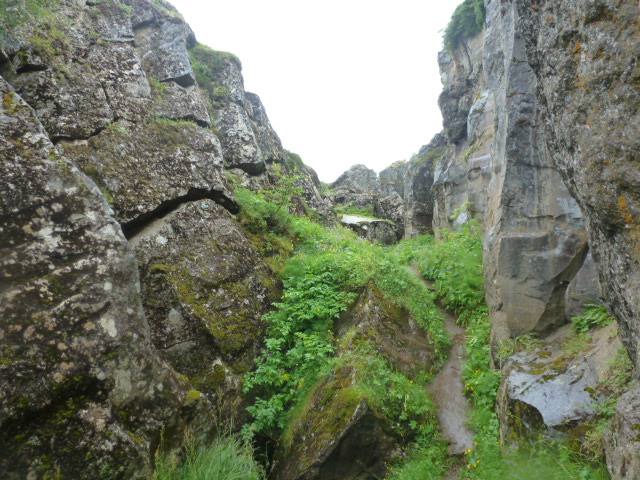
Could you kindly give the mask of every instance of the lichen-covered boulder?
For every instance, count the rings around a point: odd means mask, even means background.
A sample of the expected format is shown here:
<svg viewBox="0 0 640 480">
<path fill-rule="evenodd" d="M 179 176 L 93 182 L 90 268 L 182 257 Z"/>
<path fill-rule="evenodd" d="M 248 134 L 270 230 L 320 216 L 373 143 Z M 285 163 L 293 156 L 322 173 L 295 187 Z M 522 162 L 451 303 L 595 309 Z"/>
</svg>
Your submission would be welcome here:
<svg viewBox="0 0 640 480">
<path fill-rule="evenodd" d="M 618 401 L 615 415 L 605 438 L 605 453 L 608 469 L 613 480 L 620 480 L 640 478 L 640 386 L 622 395 Z"/>
<path fill-rule="evenodd" d="M 188 377 L 197 390 L 218 399 L 216 403 L 223 406 L 230 421 L 232 412 L 238 425 L 242 420 L 242 401 L 240 375 L 252 367 L 253 360 L 260 350 L 266 327 L 261 317 L 281 295 L 281 286 L 275 274 L 264 262 L 261 254 L 229 212 L 211 200 L 189 202 L 163 218 L 157 220 L 130 239 L 138 258 L 141 276 L 143 304 L 150 324 L 152 342 L 161 355 L 180 373 Z"/>
<path fill-rule="evenodd" d="M 591 340 L 586 340 L 579 355 L 567 350 L 566 333 L 558 333 L 556 339 L 530 352 L 521 352 L 510 357 L 503 369 L 502 381 L 498 393 L 497 409 L 502 439 L 509 444 L 528 438 L 537 438 L 541 433 L 562 439 L 581 440 L 585 430 L 584 426 L 597 415 L 596 404 L 604 398 L 598 389 L 598 384 L 605 378 L 610 363 L 621 344 L 614 332 L 616 325 L 611 325 L 596 332 Z"/>
<path fill-rule="evenodd" d="M 365 209 L 373 213 L 376 205 L 380 187 L 376 172 L 363 165 L 354 165 L 346 171 L 334 182 L 330 186 L 333 192 L 335 205 L 342 205 L 352 207 L 359 209 Z"/>
<path fill-rule="evenodd" d="M 2 279 L 0 290 L 0 412 L 0 470 L 6 479 L 49 478 L 55 474 L 69 478 L 144 478 L 150 475 L 152 458 L 163 428 L 177 428 L 180 416 L 184 420 L 194 405 L 187 405 L 188 386 L 153 350 L 138 291 L 139 281 L 135 259 L 100 190 L 51 144 L 34 111 L 0 78 L 0 159 L 0 224 Z"/>
<path fill-rule="evenodd" d="M 251 175 L 257 175 L 265 172 L 267 163 L 286 161 L 286 155 L 279 138 L 271 126 L 265 110 L 258 96 L 251 93 L 245 92 L 240 60 L 233 55 L 225 52 L 219 52 L 198 44 L 190 52 L 196 68 L 198 82 L 216 109 L 216 128 L 222 144 L 225 164 L 229 169 L 238 168 Z"/>
<path fill-rule="evenodd" d="M 342 341 L 345 348 L 355 347 L 362 342 L 367 342 L 371 344 L 395 367 L 410 375 L 429 370 L 433 368 L 436 362 L 436 356 L 432 346 L 432 342 L 422 328 L 418 326 L 408 311 L 390 303 L 376 286 L 370 284 L 365 287 L 353 306 L 337 321 L 335 326 L 336 334 Z"/>
<path fill-rule="evenodd" d="M 354 387 L 355 373 L 353 369 L 345 367 L 318 383 L 312 390 L 304 412 L 296 418 L 286 435 L 286 442 L 276 459 L 274 478 L 280 480 L 354 480 L 364 478 L 371 475 L 383 476 L 387 469 L 385 462 L 397 440 L 383 419 L 375 415 Z"/>
<path fill-rule="evenodd" d="M 132 124 L 125 122 L 116 122 L 100 133 L 86 141 L 61 142 L 59 146 L 65 154 L 74 160 L 104 191 L 128 235 L 145 222 L 174 208 L 183 202 L 207 198 L 217 201 L 236 213 L 238 208 L 224 176 L 220 144 L 216 136 L 211 132 L 190 121 L 162 119 L 155 119 L 146 123 Z"/>
</svg>

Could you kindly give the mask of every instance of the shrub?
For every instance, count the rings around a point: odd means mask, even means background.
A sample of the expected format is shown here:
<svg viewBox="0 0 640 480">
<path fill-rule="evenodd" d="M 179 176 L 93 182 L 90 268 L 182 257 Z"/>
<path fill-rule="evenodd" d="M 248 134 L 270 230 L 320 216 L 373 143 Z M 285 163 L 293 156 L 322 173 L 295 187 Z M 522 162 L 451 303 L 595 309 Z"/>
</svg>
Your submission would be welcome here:
<svg viewBox="0 0 640 480">
<path fill-rule="evenodd" d="M 444 45 L 446 50 L 451 52 L 457 47 L 461 40 L 471 37 L 483 29 L 485 18 L 485 9 L 483 0 L 464 0 L 455 10 L 444 32 Z"/>
</svg>

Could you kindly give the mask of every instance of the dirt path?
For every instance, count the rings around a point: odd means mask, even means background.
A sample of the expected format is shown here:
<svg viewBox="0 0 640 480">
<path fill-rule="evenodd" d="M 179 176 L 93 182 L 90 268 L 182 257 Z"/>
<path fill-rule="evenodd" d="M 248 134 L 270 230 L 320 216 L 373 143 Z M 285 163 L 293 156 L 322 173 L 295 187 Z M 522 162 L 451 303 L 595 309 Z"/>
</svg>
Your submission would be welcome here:
<svg viewBox="0 0 640 480">
<path fill-rule="evenodd" d="M 465 353 L 464 346 L 465 340 L 464 336 L 465 330 L 456 324 L 456 316 L 450 312 L 442 311 L 445 316 L 445 328 L 452 338 L 452 345 L 450 354 L 442 369 L 431 382 L 429 392 L 438 409 L 438 418 L 443 435 L 449 443 L 449 454 L 458 455 L 473 447 L 473 433 L 466 425 L 471 415 L 471 408 L 464 394 L 464 385 L 461 377 Z M 459 467 L 454 467 L 447 476 L 445 480 L 458 478 Z M 421 277 L 417 269 L 411 268 L 412 272 L 419 278 Z M 422 280 L 431 290 L 432 286 L 429 282 Z"/>
<path fill-rule="evenodd" d="M 456 316 L 444 311 L 445 317 L 446 329 L 452 338 L 452 345 L 449 357 L 442 369 L 432 381 L 429 390 L 432 398 L 438 409 L 438 418 L 444 438 L 450 442 L 449 453 L 453 455 L 460 454 L 473 447 L 473 434 L 466 425 L 470 417 L 471 409 L 464 394 L 464 385 L 461 378 L 461 374 L 464 361 L 464 329 L 456 324 Z"/>
</svg>

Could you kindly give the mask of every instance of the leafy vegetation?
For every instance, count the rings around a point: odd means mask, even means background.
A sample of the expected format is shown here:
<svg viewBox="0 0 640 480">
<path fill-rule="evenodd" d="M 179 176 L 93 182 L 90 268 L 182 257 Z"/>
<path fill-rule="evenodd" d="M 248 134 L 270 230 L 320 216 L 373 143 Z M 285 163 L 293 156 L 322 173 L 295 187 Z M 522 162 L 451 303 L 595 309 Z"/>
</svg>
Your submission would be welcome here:
<svg viewBox="0 0 640 480">
<path fill-rule="evenodd" d="M 391 253 L 358 238 L 353 232 L 340 228 L 329 230 L 305 218 L 296 217 L 266 199 L 266 195 L 237 189 L 236 194 L 249 229 L 255 232 L 268 230 L 283 238 L 290 239 L 295 246 L 295 255 L 287 261 L 282 273 L 285 292 L 281 302 L 275 304 L 276 309 L 264 317 L 269 326 L 264 351 L 257 361 L 257 369 L 245 377 L 245 390 L 255 395 L 255 402 L 249 409 L 255 421 L 244 429 L 247 438 L 258 432 L 276 439 L 287 423 L 287 411 L 321 376 L 332 368 L 334 355 L 339 344 L 332 330 L 334 320 L 352 303 L 365 285 L 371 282 L 379 288 L 386 301 L 409 310 L 415 319 L 428 333 L 437 352 L 443 356 L 448 344 L 441 317 L 433 302 L 432 294 Z M 384 369 L 380 362 L 366 363 L 380 367 L 362 372 L 378 371 L 378 375 L 393 379 L 404 397 L 408 395 L 411 380 L 401 381 Z M 375 374 L 363 375 L 362 388 L 370 393 L 376 389 L 364 387 L 375 384 Z M 391 415 L 392 407 L 380 402 L 379 409 L 385 415 Z"/>
<path fill-rule="evenodd" d="M 59 2 L 52 0 L 25 0 L 21 2 L 14 2 L 7 0 L 0 0 L 0 41 L 0 47 L 3 47 L 8 36 L 24 36 L 26 40 L 43 59 L 51 60 L 53 56 L 62 54 L 71 48 L 66 34 L 63 30 L 69 24 L 69 19 L 59 13 Z M 22 31 L 20 27 L 29 26 L 28 31 Z"/>
<path fill-rule="evenodd" d="M 210 446 L 198 446 L 192 441 L 187 442 L 183 459 L 174 454 L 160 456 L 156 462 L 153 480 L 261 480 L 266 478 L 263 469 L 254 459 L 251 447 L 232 436 L 218 437 Z"/>
<path fill-rule="evenodd" d="M 343 215 L 350 215 L 359 216 L 367 218 L 376 218 L 373 210 L 373 206 L 357 207 L 353 202 L 346 204 L 337 206 L 335 209 L 336 213 Z"/>
<path fill-rule="evenodd" d="M 436 162 L 441 159 L 445 152 L 445 147 L 437 147 L 428 151 L 425 155 L 417 157 L 412 159 L 411 162 L 415 164 L 422 164 L 428 162 Z"/>
<path fill-rule="evenodd" d="M 405 241 L 393 248 L 395 255 L 403 262 L 416 264 L 425 278 L 435 281 L 436 295 L 445 308 L 455 311 L 459 316 L 459 322 L 467 327 L 466 340 L 467 359 L 463 372 L 466 393 L 474 405 L 470 424 L 474 431 L 474 448 L 466 452 L 464 469 L 459 478 L 491 480 L 505 479 L 522 480 L 545 478 L 561 480 L 602 479 L 609 478 L 603 463 L 587 455 L 571 450 L 566 446 L 547 439 L 516 446 L 512 445 L 504 447 L 500 444 L 499 422 L 495 412 L 496 395 L 500 380 L 500 372 L 491 369 L 489 312 L 484 300 L 483 284 L 481 231 L 473 221 L 463 226 L 459 232 L 440 232 L 440 240 L 425 236 Z M 447 467 L 447 459 L 428 446 L 417 446 L 402 463 L 389 474 L 391 480 L 415 480 L 423 478 L 441 478 Z M 539 342 L 531 337 L 526 337 L 504 346 L 505 350 L 527 349 L 534 348 Z M 618 385 L 624 382 L 623 377 L 614 382 Z"/>
<path fill-rule="evenodd" d="M 606 307 L 594 304 L 585 304 L 586 309 L 581 315 L 572 318 L 572 325 L 575 330 L 579 332 L 584 333 L 593 328 L 598 328 L 606 326 L 613 322 L 614 318 L 608 314 Z"/>
<path fill-rule="evenodd" d="M 483 0 L 464 0 L 455 10 L 444 32 L 444 46 L 447 51 L 452 52 L 463 39 L 471 37 L 482 30 L 485 19 L 485 9 Z"/>
</svg>

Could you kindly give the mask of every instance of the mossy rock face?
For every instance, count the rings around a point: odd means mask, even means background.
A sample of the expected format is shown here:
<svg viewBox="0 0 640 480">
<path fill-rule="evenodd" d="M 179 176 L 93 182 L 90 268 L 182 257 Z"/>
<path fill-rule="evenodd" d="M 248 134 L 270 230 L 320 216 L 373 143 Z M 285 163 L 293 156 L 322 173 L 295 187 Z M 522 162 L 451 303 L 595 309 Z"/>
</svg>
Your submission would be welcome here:
<svg viewBox="0 0 640 480">
<path fill-rule="evenodd" d="M 62 145 L 64 151 L 100 186 L 106 189 L 112 199 L 112 205 L 118 219 L 123 223 L 144 221 L 151 216 L 164 213 L 183 201 L 205 198 L 215 199 L 232 210 L 237 209 L 222 169 L 221 147 L 215 135 L 190 121 L 155 119 L 143 124 L 134 124 L 122 121 L 113 123 L 98 135 L 88 140 L 87 144 L 70 143 Z"/>
<path fill-rule="evenodd" d="M 278 454 L 277 467 L 274 478 L 280 480 L 352 480 L 364 478 L 372 474 L 382 477 L 386 471 L 385 461 L 396 444 L 397 440 L 386 426 L 385 421 L 374 415 L 353 385 L 355 373 L 353 369 L 347 367 L 339 370 L 327 378 L 319 382 L 313 389 L 302 411 L 293 422 L 285 436 L 287 443 Z"/>
<path fill-rule="evenodd" d="M 3 285 L 0 294 L 0 446 L 0 470 L 5 478 L 139 478 L 149 475 L 155 438 L 164 427 L 175 429 L 177 439 L 184 428 L 187 385 L 152 349 L 137 287 L 139 279 L 135 258 L 99 189 L 51 144 L 33 110 L 0 78 L 1 118 L 9 119 L 0 130 L 0 175 L 4 180 L 0 186 L 0 225 L 2 249 Z"/>
<path fill-rule="evenodd" d="M 343 339 L 344 348 L 355 348 L 365 341 L 372 345 L 396 368 L 411 376 L 419 372 L 431 370 L 436 363 L 436 356 L 427 335 L 414 321 L 407 310 L 397 307 L 385 299 L 381 291 L 374 285 L 369 284 L 364 289 L 351 309 L 343 314 L 336 324 L 336 333 L 338 337 Z"/>
<path fill-rule="evenodd" d="M 234 219 L 224 208 L 208 199 L 184 205 L 135 238 L 134 243 L 141 273 L 143 304 L 149 320 L 153 343 L 167 361 L 181 373 L 194 380 L 201 392 L 213 396 L 223 391 L 230 395 L 240 395 L 240 386 L 236 376 L 250 369 L 261 347 L 266 327 L 260 318 L 281 295 L 281 285 Z"/>
<path fill-rule="evenodd" d="M 620 397 L 613 420 L 605 436 L 605 450 L 608 469 L 613 479 L 640 478 L 640 387 L 636 387 Z"/>
<path fill-rule="evenodd" d="M 497 410 L 503 442 L 518 443 L 524 439 L 535 439 L 543 434 L 567 441 L 571 445 L 577 445 L 583 440 L 588 426 L 597 416 L 596 404 L 605 399 L 604 390 L 598 386 L 605 378 L 621 342 L 612 331 L 612 325 L 593 332 L 592 336 L 586 337 L 560 333 L 530 353 L 523 351 L 510 357 L 504 367 L 501 384 L 498 393 Z"/>
</svg>

